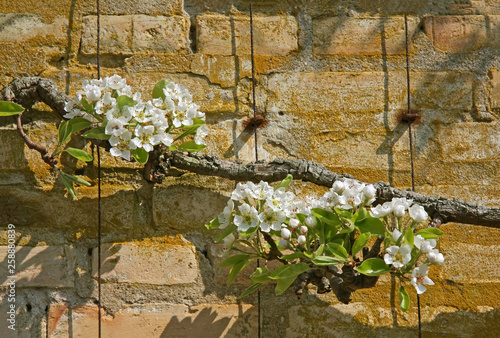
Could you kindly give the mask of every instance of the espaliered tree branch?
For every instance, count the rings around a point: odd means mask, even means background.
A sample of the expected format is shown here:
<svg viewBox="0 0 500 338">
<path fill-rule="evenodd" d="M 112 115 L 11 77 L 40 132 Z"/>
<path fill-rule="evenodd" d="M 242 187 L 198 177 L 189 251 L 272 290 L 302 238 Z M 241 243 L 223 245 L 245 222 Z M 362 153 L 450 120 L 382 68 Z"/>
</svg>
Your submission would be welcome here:
<svg viewBox="0 0 500 338">
<path fill-rule="evenodd" d="M 269 182 L 281 181 L 290 173 L 294 179 L 310 182 L 322 186 L 331 187 L 335 181 L 346 177 L 353 178 L 346 174 L 338 174 L 329 170 L 324 166 L 316 162 L 299 159 L 276 159 L 268 163 L 261 162 L 257 163 L 243 164 L 222 160 L 215 156 L 205 154 L 174 151 L 176 152 L 167 152 L 160 156 L 158 164 L 154 167 L 152 175 L 158 178 L 164 175 L 169 166 L 204 175 L 217 176 L 237 181 L 252 181 L 257 182 L 261 180 Z M 425 208 L 432 220 L 432 226 L 437 226 L 449 222 L 455 222 L 496 228 L 500 228 L 500 208 L 492 208 L 481 206 L 476 203 L 419 194 L 414 192 L 397 189 L 384 182 L 373 183 L 377 191 L 377 200 L 375 204 L 391 201 L 395 197 L 404 197 L 412 200 Z"/>
<path fill-rule="evenodd" d="M 334 173 L 322 165 L 313 161 L 288 159 L 277 159 L 268 163 L 261 163 L 243 164 L 222 160 L 214 156 L 203 154 L 192 154 L 176 151 L 153 156 L 147 166 L 145 176 L 149 181 L 160 182 L 167 173 L 170 166 L 204 175 L 218 176 L 237 181 L 258 181 L 262 180 L 270 182 L 282 181 L 289 173 L 296 179 L 310 182 L 322 186 L 331 187 L 334 182 L 344 177 L 353 178 L 349 175 Z M 373 185 L 377 188 L 377 203 L 382 203 L 390 200 L 395 197 L 402 197 L 409 198 L 424 207 L 432 219 L 432 227 L 449 222 L 455 222 L 496 228 L 500 228 L 500 208 L 491 208 L 480 206 L 476 203 L 425 195 L 393 188 L 388 183 L 380 182 Z M 65 103 L 70 99 L 51 80 L 38 77 L 23 77 L 15 79 L 0 91 L 0 100 L 15 102 L 25 107 L 30 107 L 37 102 L 44 102 L 63 118 Z M 41 146 L 37 145 L 27 137 L 20 127 L 20 134 L 30 148 L 39 151 L 44 159 L 48 155 Z M 99 146 L 105 146 L 106 142 L 93 142 Z M 15 121 L 19 126 L 21 121 Z"/>
</svg>

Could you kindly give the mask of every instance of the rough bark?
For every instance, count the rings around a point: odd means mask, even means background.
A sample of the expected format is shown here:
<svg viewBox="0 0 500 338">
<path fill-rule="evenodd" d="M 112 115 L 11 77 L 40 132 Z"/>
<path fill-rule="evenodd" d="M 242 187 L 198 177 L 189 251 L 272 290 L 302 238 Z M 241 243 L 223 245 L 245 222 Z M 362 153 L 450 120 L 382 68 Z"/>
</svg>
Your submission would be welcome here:
<svg viewBox="0 0 500 338">
<path fill-rule="evenodd" d="M 169 165 L 203 175 L 219 176 L 237 181 L 257 181 L 264 180 L 270 182 L 280 181 L 290 174 L 296 179 L 311 182 L 318 185 L 329 187 L 337 180 L 351 175 L 333 173 L 322 165 L 313 161 L 290 159 L 277 159 L 268 163 L 258 163 L 244 164 L 221 160 L 217 157 L 204 154 L 189 154 L 181 152 L 168 152 L 152 159 L 148 165 L 145 175 L 151 181 L 160 182 L 167 173 Z M 424 195 L 391 187 L 386 183 L 380 182 L 374 184 L 377 189 L 377 203 L 382 203 L 396 197 L 411 198 L 417 203 L 423 206 L 432 218 L 432 227 L 449 222 L 455 222 L 496 228 L 500 228 L 500 208 L 490 208 L 477 205 L 477 203 Z M 37 77 L 24 77 L 15 79 L 0 91 L 0 100 L 13 101 L 25 107 L 29 107 L 36 102 L 43 102 L 48 105 L 63 118 L 65 102 L 70 99 L 50 80 Z M 41 152 L 42 156 L 46 155 Z"/>
<path fill-rule="evenodd" d="M 222 160 L 215 156 L 204 154 L 175 151 L 164 153 L 160 158 L 159 163 L 154 170 L 162 171 L 152 174 L 156 177 L 164 175 L 169 166 L 204 175 L 217 176 L 237 181 L 252 181 L 257 182 L 261 180 L 272 182 L 280 181 L 290 174 L 297 180 L 302 180 L 330 188 L 334 182 L 345 177 L 353 177 L 346 174 L 339 174 L 331 171 L 319 163 L 301 159 L 277 159 L 267 163 L 262 162 L 245 164 Z M 493 208 L 481 206 L 474 202 L 467 202 L 456 199 L 450 199 L 441 197 L 424 195 L 391 187 L 387 182 L 373 183 L 377 190 L 377 203 L 383 203 L 391 200 L 395 197 L 402 197 L 412 199 L 416 203 L 422 205 L 431 217 L 433 227 L 449 222 L 455 222 L 496 228 L 500 228 L 500 208 Z"/>
<path fill-rule="evenodd" d="M 52 80 L 38 77 L 22 77 L 20 78 L 16 78 L 10 83 L 3 88 L 0 92 L 0 100 L 14 102 L 26 108 L 30 107 L 37 102 L 43 102 L 53 109 L 62 119 L 66 113 L 64 110 L 65 102 L 69 101 L 69 97 L 58 88 Z"/>
</svg>

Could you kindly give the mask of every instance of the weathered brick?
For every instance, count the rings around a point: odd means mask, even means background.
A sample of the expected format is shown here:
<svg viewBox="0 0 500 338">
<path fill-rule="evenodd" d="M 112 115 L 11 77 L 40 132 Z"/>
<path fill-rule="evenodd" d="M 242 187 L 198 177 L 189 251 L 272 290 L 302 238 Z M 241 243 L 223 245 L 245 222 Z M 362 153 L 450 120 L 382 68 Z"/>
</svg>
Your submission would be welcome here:
<svg viewBox="0 0 500 338">
<path fill-rule="evenodd" d="M 106 14 L 117 15 L 135 14 L 140 13 L 150 15 L 179 15 L 183 14 L 183 0 L 150 0 L 146 1 L 140 0 L 101 0 L 101 7 L 105 10 Z M 86 2 L 81 4 L 85 8 L 89 11 L 95 11 L 95 4 Z"/>
<path fill-rule="evenodd" d="M 3 83 L 7 76 L 14 77 L 19 76 L 22 74 L 37 75 L 47 68 L 46 61 L 47 58 L 46 51 L 40 48 L 31 46 L 27 44 L 15 42 L 1 42 L 0 45 L 0 70 L 1 77 L 0 78 L 0 83 L 7 84 L 8 82 Z"/>
<path fill-rule="evenodd" d="M 215 210 L 223 210 L 228 198 L 219 193 L 210 191 L 204 188 L 193 186 L 172 185 L 172 186 L 155 189 L 153 197 L 153 215 L 154 223 L 159 226 L 167 226 L 180 231 L 185 231 L 189 229 L 197 230 L 201 228 L 214 217 L 215 217 Z M 209 213 L 206 209 L 199 206 L 207 204 L 206 203 L 210 204 L 214 211 Z"/>
<path fill-rule="evenodd" d="M 457 123 L 442 127 L 439 134 L 435 136 L 435 141 L 439 142 L 442 148 L 442 152 L 444 156 L 443 162 L 476 162 L 492 160 L 499 157 L 500 151 L 500 125 L 496 124 L 490 124 L 471 122 L 465 122 L 463 123 Z"/>
<path fill-rule="evenodd" d="M 250 54 L 250 31 L 249 18 L 237 17 L 231 17 L 215 14 L 203 14 L 196 17 L 197 33 L 197 45 L 198 51 L 205 54 L 222 55 L 233 55 Z M 274 56 L 286 55 L 298 49 L 298 25 L 296 19 L 291 16 L 272 16 L 268 17 L 254 17 L 254 42 L 255 54 Z"/>
<path fill-rule="evenodd" d="M 486 45 L 488 41 L 488 35 L 486 25 L 485 16 L 477 15 L 469 15 L 465 16 L 426 16 L 423 20 L 423 25 L 424 31 L 431 40 L 436 48 L 445 51 L 460 52 L 480 49 Z"/>
<path fill-rule="evenodd" d="M 16 286 L 23 287 L 50 287 L 54 288 L 65 287 L 72 287 L 74 282 L 75 259 L 74 254 L 74 249 L 69 246 L 30 247 L 26 246 L 18 246 L 15 253 L 16 264 L 15 268 Z M 8 247 L 2 246 L 0 249 L 0 261 L 7 263 L 8 251 Z M 0 265 L 0 276 L 10 276 L 7 264 Z M 6 285 L 7 280 L 2 278 L 2 286 Z"/>
<path fill-rule="evenodd" d="M 179 16 L 174 16 L 170 17 L 160 16 L 155 17 L 144 15 L 134 15 L 132 18 L 133 31 L 132 36 L 132 49 L 134 53 L 143 52 L 161 52 L 174 53 L 187 48 L 188 41 L 189 25 L 185 17 Z"/>
<path fill-rule="evenodd" d="M 247 304 L 202 304 L 195 306 L 190 306 L 179 304 L 156 304 L 131 305 L 124 308 L 113 316 L 104 315 L 102 321 L 102 335 L 108 337 L 130 337 L 134 336 L 147 338 L 160 337 L 205 337 L 209 338 L 228 337 L 252 337 L 257 335 L 257 308 Z M 84 306 L 66 309 L 62 314 L 60 304 L 51 305 L 49 313 L 54 315 L 49 317 L 50 337 L 67 337 L 69 332 L 73 337 L 89 337 L 94 336 L 98 328 L 97 313 L 97 306 Z"/>
<path fill-rule="evenodd" d="M 439 270 L 439 274 L 442 279 L 448 280 L 457 283 L 469 284 L 470 283 L 497 283 L 500 279 L 500 266 L 497 264 L 499 256 L 500 245 L 487 245 L 469 244 L 457 242 L 452 242 L 454 243 L 440 249 L 445 257 L 445 261 Z"/>
<path fill-rule="evenodd" d="M 166 52 L 173 53 L 188 48 L 188 39 L 189 25 L 184 16 L 175 16 L 169 17 L 161 16 L 131 15 L 117 16 L 107 15 L 101 17 L 101 37 L 100 44 L 102 53 L 124 55 L 147 52 Z M 96 53 L 96 41 L 97 37 L 96 22 L 96 16 L 87 16 L 83 18 L 82 46 L 81 50 L 84 55 L 92 55 Z"/>
<path fill-rule="evenodd" d="M 102 252 L 101 260 L 102 281 L 107 282 L 132 283 L 153 284 L 162 285 L 185 284 L 194 283 L 198 275 L 198 263 L 194 246 L 188 245 L 142 244 L 125 243 L 123 244 L 103 244 L 101 248 Z M 93 261 L 92 268 L 94 276 L 97 276 L 97 247 L 93 251 Z"/>
<path fill-rule="evenodd" d="M 132 16 L 117 16 L 103 15 L 100 19 L 100 52 L 104 54 L 132 54 Z M 83 18 L 82 34 L 81 49 L 81 53 L 85 55 L 92 55 L 96 54 L 97 28 L 97 16 L 87 16 Z"/>
<path fill-rule="evenodd" d="M 313 20 L 313 52 L 316 54 L 345 54 L 349 55 L 364 54 L 401 54 L 405 52 L 405 26 L 403 17 L 379 18 L 326 17 Z M 418 22 L 416 18 L 408 18 L 408 27 L 410 40 L 417 28 Z"/>
<path fill-rule="evenodd" d="M 0 167 L 3 170 L 20 170 L 24 169 L 29 168 L 28 162 L 24 156 L 25 144 L 19 134 L 18 130 L 10 130 L 2 129 L 0 132 L 2 136 L 0 138 Z M 6 119 L 12 120 L 7 117 L 3 117 L 0 121 Z"/>
<path fill-rule="evenodd" d="M 68 19 L 64 17 L 56 17 L 53 22 L 49 23 L 43 22 L 40 16 L 21 14 L 0 14 L 0 27 L 3 27 L 0 31 L 0 41 L 5 42 L 25 42 L 36 37 L 39 45 L 41 40 L 49 38 L 66 41 L 67 37 L 67 33 Z M 54 44 L 54 40 L 46 42 Z"/>
<path fill-rule="evenodd" d="M 191 59 L 191 66 L 190 71 L 195 74 L 206 76 L 211 83 L 215 84 L 219 84 L 222 88 L 235 87 L 242 78 L 251 77 L 251 62 L 250 57 L 241 58 L 231 55 L 212 55 L 197 53 Z"/>
<path fill-rule="evenodd" d="M 489 76 L 488 87 L 487 85 L 488 91 L 488 96 L 490 108 L 494 109 L 495 110 L 500 110 L 500 70 L 496 69 L 491 69 L 488 74 Z"/>
<path fill-rule="evenodd" d="M 302 112 L 333 111 L 353 112 L 358 111 L 382 111 L 388 106 L 390 110 L 403 108 L 406 100 L 406 76 L 404 72 L 394 72 L 389 75 L 387 88 L 384 88 L 385 76 L 383 72 L 325 72 L 323 73 L 278 73 L 270 76 L 268 82 L 268 89 L 267 110 L 273 109 Z M 412 74 L 412 101 L 417 108 L 440 109 L 456 109 L 467 110 L 472 108 L 472 89 L 473 77 L 471 73 L 465 72 L 419 72 Z"/>
</svg>

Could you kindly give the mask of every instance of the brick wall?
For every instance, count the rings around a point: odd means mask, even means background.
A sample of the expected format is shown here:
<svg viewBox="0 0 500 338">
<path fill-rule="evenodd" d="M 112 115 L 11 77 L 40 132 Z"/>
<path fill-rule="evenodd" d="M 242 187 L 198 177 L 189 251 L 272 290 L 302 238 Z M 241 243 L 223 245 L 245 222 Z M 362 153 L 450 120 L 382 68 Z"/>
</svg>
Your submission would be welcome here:
<svg viewBox="0 0 500 338">
<path fill-rule="evenodd" d="M 422 123 L 415 127 L 416 191 L 477 202 L 489 206 L 500 206 L 500 121 L 500 6 L 497 1 L 383 1 L 361 0 L 321 1 L 254 1 L 257 86 L 257 109 L 268 117 L 269 125 L 261 131 L 258 146 L 260 159 L 303 158 L 320 162 L 335 171 L 349 173 L 366 182 L 386 181 L 401 189 L 411 186 L 407 127 L 396 122 L 396 111 L 406 106 L 406 87 L 404 13 L 409 16 L 412 105 L 422 110 Z M 103 306 L 103 333 L 105 337 L 181 337 L 202 336 L 255 337 L 257 333 L 257 303 L 255 295 L 236 300 L 249 280 L 240 276 L 230 288 L 225 285 L 228 270 L 218 267 L 222 252 L 202 226 L 222 210 L 235 183 L 224 179 L 177 172 L 158 186 L 143 181 L 140 166 L 103 155 Z M 92 178 L 93 187 L 79 187 L 76 202 L 64 197 L 64 185 L 20 139 L 11 118 L 0 118 L 0 337 L 40 337 L 48 333 L 53 337 L 90 337 L 97 334 L 96 281 L 97 191 L 95 163 L 83 168 L 63 156 L 62 164 Z M 251 99 L 248 1 L 150 0 L 139 1 L 103 0 L 101 4 L 102 75 L 121 74 L 136 89 L 148 94 L 158 79 L 166 78 L 185 85 L 206 114 L 210 129 L 207 152 L 230 160 L 253 161 L 254 138 L 242 135 L 242 123 L 249 111 Z M 22 74 L 52 78 L 62 90 L 74 95 L 82 80 L 96 75 L 96 4 L 83 0 L 47 1 L 16 0 L 0 5 L 0 87 Z M 448 261 L 430 277 L 437 283 L 422 296 L 423 335 L 492 336 L 500 330 L 499 231 L 460 224 L 447 224 L 440 248 Z M 405 313 L 391 312 L 389 280 L 382 279 L 374 289 L 357 291 L 350 305 L 340 304 L 332 294 L 319 295 L 312 289 L 298 301 L 290 291 L 276 298 L 271 286 L 262 289 L 262 337 L 400 336 L 415 335 L 417 322 L 416 299 L 412 292 L 412 307 Z M 57 116 L 40 103 L 24 114 L 23 121 L 30 136 L 49 147 L 55 147 Z M 16 333 L 7 329 L 7 224 L 15 224 L 17 246 Z M 293 183 L 295 193 L 320 191 L 311 184 Z"/>
</svg>

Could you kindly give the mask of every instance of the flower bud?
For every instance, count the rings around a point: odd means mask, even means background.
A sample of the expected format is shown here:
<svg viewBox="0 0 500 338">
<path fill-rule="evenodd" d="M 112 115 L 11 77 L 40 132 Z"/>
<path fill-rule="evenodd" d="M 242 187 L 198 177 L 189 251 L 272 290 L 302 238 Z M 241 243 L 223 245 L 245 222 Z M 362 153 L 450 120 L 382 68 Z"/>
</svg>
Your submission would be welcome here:
<svg viewBox="0 0 500 338">
<path fill-rule="evenodd" d="M 300 229 L 300 233 L 302 234 L 306 234 L 308 232 L 308 228 L 305 226 L 301 226 Z"/>
<path fill-rule="evenodd" d="M 288 241 L 287 241 L 284 239 L 280 239 L 278 243 L 278 246 L 283 249 L 286 249 L 287 248 L 289 244 Z"/>
<path fill-rule="evenodd" d="M 300 221 L 297 219 L 293 218 L 289 220 L 289 223 L 292 228 L 295 228 L 299 226 L 300 225 Z"/>
<path fill-rule="evenodd" d="M 306 242 L 306 237 L 304 235 L 300 235 L 297 239 L 298 244 L 300 245 L 304 245 Z"/>
<path fill-rule="evenodd" d="M 333 190 L 337 193 L 339 193 L 343 191 L 345 187 L 344 182 L 338 180 L 336 181 L 335 181 L 332 187 Z"/>
<path fill-rule="evenodd" d="M 286 240 L 288 240 L 290 238 L 291 234 L 290 230 L 289 230 L 286 228 L 282 228 L 281 231 L 281 237 Z"/>
<path fill-rule="evenodd" d="M 431 264 L 439 265 L 443 263 L 444 262 L 444 258 L 443 254 L 438 251 L 437 249 L 432 249 L 427 255 L 428 259 Z"/>
<path fill-rule="evenodd" d="M 305 220 L 306 225 L 312 228 L 314 228 L 315 227 L 317 223 L 316 218 L 312 216 L 308 216 Z"/>
<path fill-rule="evenodd" d="M 376 191 L 375 187 L 371 184 L 370 184 L 366 186 L 365 187 L 363 191 L 364 195 L 369 199 L 374 197 L 376 193 Z"/>
</svg>

